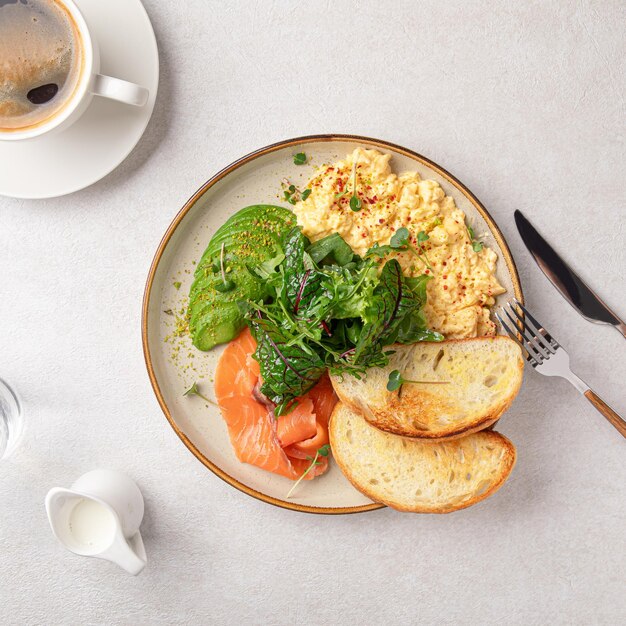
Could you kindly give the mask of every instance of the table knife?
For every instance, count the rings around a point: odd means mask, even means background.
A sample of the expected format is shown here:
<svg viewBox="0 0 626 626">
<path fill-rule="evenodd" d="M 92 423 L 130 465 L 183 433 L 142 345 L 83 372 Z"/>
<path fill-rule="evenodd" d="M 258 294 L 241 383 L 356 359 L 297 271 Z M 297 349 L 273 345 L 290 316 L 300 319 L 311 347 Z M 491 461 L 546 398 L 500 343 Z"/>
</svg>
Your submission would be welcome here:
<svg viewBox="0 0 626 626">
<path fill-rule="evenodd" d="M 523 241 L 541 270 L 567 301 L 588 321 L 612 325 L 626 338 L 626 325 L 561 258 L 518 209 L 514 214 L 517 227 Z"/>
</svg>

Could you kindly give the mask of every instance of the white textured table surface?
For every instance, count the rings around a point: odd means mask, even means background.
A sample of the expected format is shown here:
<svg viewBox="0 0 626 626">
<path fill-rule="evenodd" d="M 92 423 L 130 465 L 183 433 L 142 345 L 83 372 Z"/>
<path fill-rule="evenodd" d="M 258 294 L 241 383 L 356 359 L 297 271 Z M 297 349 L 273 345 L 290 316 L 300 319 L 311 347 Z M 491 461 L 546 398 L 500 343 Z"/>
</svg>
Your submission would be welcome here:
<svg viewBox="0 0 626 626">
<path fill-rule="evenodd" d="M 162 80 L 154 118 L 138 148 L 117 171 L 87 190 L 49 202 L 0 199 L 0 374 L 19 388 L 26 405 L 28 432 L 18 453 L 0 467 L 0 622 L 10 624 L 317 624 L 410 623 L 615 624 L 626 621 L 626 482 L 624 441 L 565 381 L 545 379 L 528 370 L 523 390 L 498 428 L 517 444 L 519 460 L 511 480 L 496 496 L 471 509 L 448 516 L 405 516 L 388 510 L 346 517 L 311 516 L 278 509 L 243 495 L 214 476 L 191 455 L 168 426 L 149 387 L 140 345 L 140 306 L 146 274 L 156 246 L 174 214 L 197 187 L 220 168 L 250 150 L 290 136 L 332 131 L 369 135 L 405 145 L 439 162 L 475 191 L 502 228 L 516 258 L 529 305 L 571 352 L 575 369 L 624 415 L 625 342 L 613 329 L 588 324 L 562 300 L 531 261 L 516 232 L 511 212 L 520 207 L 622 316 L 626 315 L 624 292 L 626 195 L 624 131 L 626 58 L 624 2 L 377 3 L 146 1 L 160 45 Z M 150 563 L 137 579 L 109 563 L 70 555 L 49 532 L 42 500 L 51 486 L 69 486 L 81 473 L 98 466 L 122 469 L 138 482 L 147 500 L 143 534 Z"/>
</svg>

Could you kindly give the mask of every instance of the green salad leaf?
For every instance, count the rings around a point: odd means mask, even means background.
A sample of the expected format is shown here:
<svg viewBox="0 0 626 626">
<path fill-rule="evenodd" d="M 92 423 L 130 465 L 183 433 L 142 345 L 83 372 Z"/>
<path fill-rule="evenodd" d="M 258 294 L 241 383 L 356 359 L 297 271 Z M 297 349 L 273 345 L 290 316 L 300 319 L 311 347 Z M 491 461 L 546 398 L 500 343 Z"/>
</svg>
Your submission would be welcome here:
<svg viewBox="0 0 626 626">
<path fill-rule="evenodd" d="M 423 303 L 419 299 L 406 281 L 399 263 L 395 258 L 385 264 L 380 275 L 380 284 L 375 288 L 371 303 L 366 310 L 364 318 L 365 323 L 350 360 L 355 364 L 368 363 L 382 352 L 383 347 L 405 338 L 406 329 L 410 329 L 416 321 L 423 327 L 423 321 L 417 317 Z"/>
<path fill-rule="evenodd" d="M 327 302 L 330 297 L 326 287 L 326 275 L 318 270 L 316 265 L 307 252 L 308 241 L 297 226 L 289 232 L 285 239 L 285 259 L 282 265 L 283 284 L 278 293 L 285 310 L 300 318 L 309 318 L 314 315 L 321 305 L 320 301 Z"/>
<path fill-rule="evenodd" d="M 351 262 L 355 255 L 350 247 L 338 233 L 334 233 L 317 241 L 309 246 L 307 251 L 313 261 L 319 264 L 330 264 L 334 262 L 340 266 L 344 266 Z"/>
<path fill-rule="evenodd" d="M 258 345 L 253 357 L 259 362 L 263 383 L 260 390 L 268 398 L 277 405 L 274 415 L 279 416 L 285 412 L 296 397 L 305 393 L 313 387 L 326 370 L 326 366 L 319 354 L 303 341 L 294 342 L 291 333 L 258 315 L 249 319 L 249 325 Z"/>
<path fill-rule="evenodd" d="M 264 383 L 261 391 L 276 404 L 280 413 L 290 410 L 296 398 L 312 387 L 326 369 L 336 373 L 360 376 L 370 367 L 387 365 L 390 351 L 384 349 L 394 343 L 411 343 L 424 340 L 439 341 L 443 336 L 428 330 L 422 311 L 426 298 L 426 286 L 430 277 L 425 275 L 414 278 L 405 277 L 397 259 L 388 260 L 380 272 L 376 258 L 363 259 L 350 251 L 350 258 L 342 251 L 345 241 L 336 235 L 311 245 L 298 226 L 289 231 L 284 240 L 284 258 L 267 281 L 276 287 L 274 295 L 266 299 L 248 303 L 247 321 L 259 345 L 254 357 L 259 362 Z"/>
<path fill-rule="evenodd" d="M 215 233 L 197 267 L 190 293 L 188 315 L 193 344 L 204 350 L 235 338 L 247 323 L 257 342 L 254 358 L 259 362 L 262 382 L 260 391 L 276 405 L 275 414 L 279 416 L 291 410 L 299 397 L 313 387 L 326 370 L 343 375 L 361 376 L 368 368 L 387 365 L 392 344 L 443 340 L 441 335 L 428 329 L 423 313 L 430 276 L 406 277 L 397 259 L 384 260 L 389 253 L 410 249 L 421 258 L 425 257 L 424 243 L 429 238 L 425 232 L 417 235 L 418 250 L 410 245 L 408 229 L 398 229 L 387 246 L 373 246 L 362 259 L 337 232 L 312 243 L 295 224 L 294 216 L 288 209 L 266 205 L 254 205 L 237 212 Z"/>
</svg>

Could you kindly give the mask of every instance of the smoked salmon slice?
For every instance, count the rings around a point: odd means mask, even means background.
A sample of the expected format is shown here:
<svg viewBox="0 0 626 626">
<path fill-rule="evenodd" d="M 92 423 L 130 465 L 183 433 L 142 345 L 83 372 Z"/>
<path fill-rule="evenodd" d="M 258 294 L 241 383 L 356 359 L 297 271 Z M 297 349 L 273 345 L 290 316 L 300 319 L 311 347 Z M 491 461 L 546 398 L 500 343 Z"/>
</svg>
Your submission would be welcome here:
<svg viewBox="0 0 626 626">
<path fill-rule="evenodd" d="M 280 442 L 283 447 L 296 443 L 314 436 L 317 431 L 317 426 L 316 415 L 314 411 L 314 404 L 310 398 L 306 398 L 301 400 L 295 408 L 289 413 L 281 417 L 276 420 L 277 434 Z"/>
<path fill-rule="evenodd" d="M 256 343 L 249 330 L 245 329 L 239 336 L 228 344 L 219 360 L 215 375 L 215 395 L 227 428 L 236 455 L 239 460 L 294 480 L 298 479 L 309 467 L 319 448 L 328 443 L 328 419 L 337 400 L 328 376 L 324 376 L 316 386 L 298 400 L 298 404 L 289 414 L 275 418 L 271 403 L 259 401 L 257 392 L 260 374 L 259 365 L 252 356 L 256 348 Z M 306 474 L 305 479 L 311 479 L 325 472 L 328 466 L 328 457 L 319 456 L 315 467 Z"/>
</svg>

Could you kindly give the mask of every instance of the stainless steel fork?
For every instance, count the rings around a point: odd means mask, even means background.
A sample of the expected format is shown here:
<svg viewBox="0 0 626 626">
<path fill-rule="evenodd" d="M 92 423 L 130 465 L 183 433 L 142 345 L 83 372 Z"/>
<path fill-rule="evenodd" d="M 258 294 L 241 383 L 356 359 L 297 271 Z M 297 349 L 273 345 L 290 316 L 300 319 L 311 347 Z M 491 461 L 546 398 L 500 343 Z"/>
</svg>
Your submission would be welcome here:
<svg viewBox="0 0 626 626">
<path fill-rule="evenodd" d="M 513 299 L 497 311 L 496 316 L 502 326 L 512 339 L 518 343 L 526 355 L 526 359 L 536 371 L 547 376 L 559 376 L 567 380 L 594 405 L 597 410 L 626 438 L 626 422 L 578 377 L 570 369 L 568 353 L 564 349 L 529 312 L 518 300 Z"/>
</svg>

